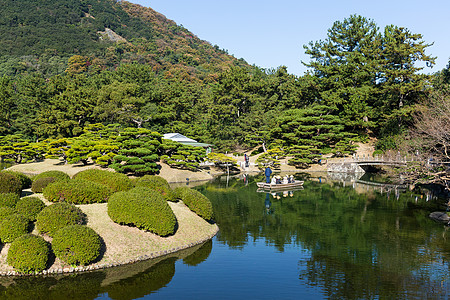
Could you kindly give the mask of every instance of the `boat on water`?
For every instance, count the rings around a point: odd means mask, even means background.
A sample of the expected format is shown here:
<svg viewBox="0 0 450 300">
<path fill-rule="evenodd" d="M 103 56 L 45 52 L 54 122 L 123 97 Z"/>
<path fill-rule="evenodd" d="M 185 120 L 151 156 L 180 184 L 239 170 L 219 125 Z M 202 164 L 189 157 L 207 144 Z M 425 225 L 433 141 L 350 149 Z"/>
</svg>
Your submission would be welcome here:
<svg viewBox="0 0 450 300">
<path fill-rule="evenodd" d="M 257 182 L 258 189 L 259 188 L 261 188 L 267 190 L 278 190 L 289 189 L 303 186 L 304 181 L 293 181 L 295 182 L 287 183 L 282 183 L 276 184 L 261 182 Z"/>
</svg>

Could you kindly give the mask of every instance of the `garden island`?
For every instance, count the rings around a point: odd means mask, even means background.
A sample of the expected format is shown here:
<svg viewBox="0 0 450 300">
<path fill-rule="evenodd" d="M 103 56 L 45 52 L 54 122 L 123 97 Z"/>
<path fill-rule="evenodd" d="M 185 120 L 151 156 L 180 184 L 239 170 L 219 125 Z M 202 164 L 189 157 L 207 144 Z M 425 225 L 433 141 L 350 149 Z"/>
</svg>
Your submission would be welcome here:
<svg viewBox="0 0 450 300">
<path fill-rule="evenodd" d="M 429 46 L 420 35 L 400 26 L 389 25 L 380 31 L 375 21 L 356 14 L 332 24 L 326 40 L 308 43 L 304 48 L 310 57 L 309 72 L 299 77 L 288 73 L 285 66 L 268 70 L 249 65 L 244 59 L 237 59 L 224 50 L 200 39 L 188 30 L 151 9 L 124 1 L 96 0 L 15 1 L 7 0 L 0 14 L 0 156 L 2 163 L 15 164 L 13 169 L 0 171 L 0 274 L 41 274 L 88 270 L 128 263 L 163 255 L 208 240 L 217 233 L 212 204 L 202 193 L 188 187 L 173 188 L 160 175 L 164 167 L 173 173 L 180 170 L 188 172 L 183 181 L 212 176 L 212 165 L 227 172 L 236 167 L 238 160 L 245 153 L 260 170 L 268 166 L 278 169 L 283 159 L 294 171 L 327 164 L 332 158 L 353 158 L 359 145 L 373 145 L 371 156 L 413 157 L 405 168 L 395 170 L 395 178 L 412 185 L 435 183 L 449 189 L 450 105 L 450 66 L 433 74 L 425 74 L 425 66 L 434 66 L 435 58 L 425 52 Z M 20 171 L 20 165 L 39 166 L 40 161 L 50 161 L 71 166 L 71 173 L 37 168 L 30 172 Z M 163 134 L 175 132 L 191 137 L 208 146 L 185 144 L 163 138 Z"/>
</svg>

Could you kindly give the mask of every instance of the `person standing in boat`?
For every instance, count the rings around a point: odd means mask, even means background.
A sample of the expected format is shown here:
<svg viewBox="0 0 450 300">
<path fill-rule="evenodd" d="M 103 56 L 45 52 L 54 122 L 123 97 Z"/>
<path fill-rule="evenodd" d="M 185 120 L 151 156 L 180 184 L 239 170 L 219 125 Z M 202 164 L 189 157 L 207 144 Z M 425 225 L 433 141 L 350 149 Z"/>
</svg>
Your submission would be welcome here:
<svg viewBox="0 0 450 300">
<path fill-rule="evenodd" d="M 270 183 L 271 181 L 270 182 L 270 177 L 272 173 L 272 171 L 270 167 L 268 167 L 270 166 L 266 167 L 265 172 L 266 179 L 266 183 Z"/>
</svg>

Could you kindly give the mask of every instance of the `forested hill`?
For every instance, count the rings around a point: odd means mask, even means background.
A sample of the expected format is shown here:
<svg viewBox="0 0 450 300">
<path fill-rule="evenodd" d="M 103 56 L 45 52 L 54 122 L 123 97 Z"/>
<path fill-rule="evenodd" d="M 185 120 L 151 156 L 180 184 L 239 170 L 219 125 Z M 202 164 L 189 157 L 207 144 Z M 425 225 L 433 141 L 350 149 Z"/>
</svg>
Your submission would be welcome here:
<svg viewBox="0 0 450 300">
<path fill-rule="evenodd" d="M 166 18 L 152 9 L 124 1 L 100 0 L 41 0 L 37 1 L 15 0 L 3 0 L 0 12 L 0 75 L 13 75 L 26 71 L 37 71 L 49 76 L 63 72 L 67 66 L 68 58 L 74 55 L 89 57 L 89 63 L 101 69 L 117 67 L 121 63 L 137 62 L 152 65 L 155 71 L 164 70 L 172 73 L 185 73 L 185 76 L 202 77 L 225 70 L 231 65 L 246 65 L 245 61 L 238 60 L 219 48 L 201 40 L 185 28 Z"/>
</svg>

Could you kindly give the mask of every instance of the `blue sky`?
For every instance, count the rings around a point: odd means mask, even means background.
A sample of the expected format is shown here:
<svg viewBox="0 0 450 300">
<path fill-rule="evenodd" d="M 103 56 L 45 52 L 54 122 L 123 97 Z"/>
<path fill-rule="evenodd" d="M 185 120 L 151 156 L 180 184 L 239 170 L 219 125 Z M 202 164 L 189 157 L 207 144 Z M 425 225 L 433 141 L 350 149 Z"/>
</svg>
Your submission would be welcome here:
<svg viewBox="0 0 450 300">
<path fill-rule="evenodd" d="M 324 40 L 328 31 L 335 21 L 341 21 L 353 14 L 358 14 L 371 19 L 382 29 L 390 24 L 408 28 L 412 33 L 421 33 L 426 43 L 435 43 L 427 49 L 426 53 L 437 57 L 436 64 L 432 69 L 428 68 L 424 69 L 423 73 L 433 73 L 441 70 L 447 65 L 450 55 L 450 33 L 449 26 L 450 0 L 444 0 L 380 0 L 376 1 L 358 0 L 324 0 L 320 1 L 284 0 L 269 1 L 263 0 L 128 0 L 153 9 L 182 25 L 200 38 L 220 47 L 237 58 L 243 58 L 249 63 L 264 68 L 276 68 L 282 65 L 288 66 L 288 72 L 301 76 L 307 70 L 300 61 L 309 62 L 309 57 L 304 52 L 303 46 L 311 41 Z"/>
</svg>

